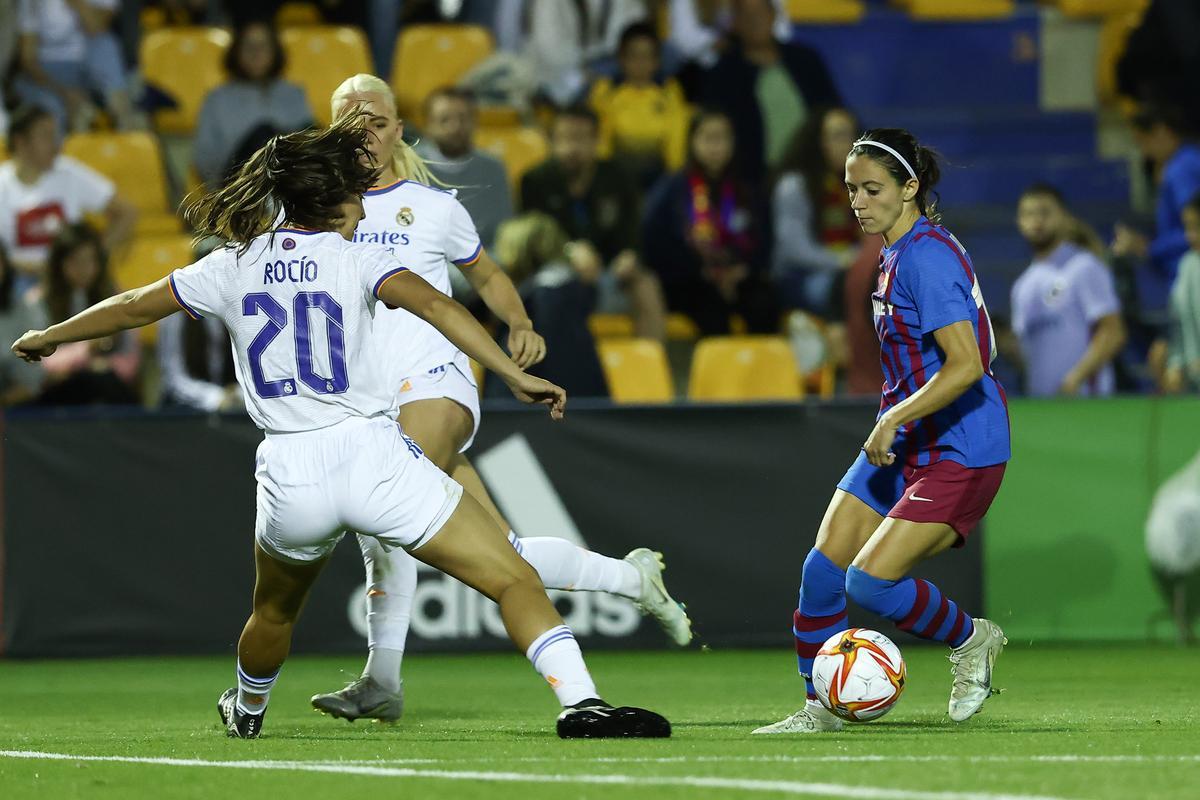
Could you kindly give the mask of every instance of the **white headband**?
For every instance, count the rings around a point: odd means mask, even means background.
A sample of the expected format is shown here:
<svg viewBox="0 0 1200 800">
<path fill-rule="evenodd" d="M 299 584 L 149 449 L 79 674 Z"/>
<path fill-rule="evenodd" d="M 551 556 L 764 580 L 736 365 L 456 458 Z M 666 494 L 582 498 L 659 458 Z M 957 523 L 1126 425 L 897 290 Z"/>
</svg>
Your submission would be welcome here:
<svg viewBox="0 0 1200 800">
<path fill-rule="evenodd" d="M 917 176 L 913 168 L 909 163 L 897 150 L 885 144 L 871 140 L 862 139 L 855 142 L 853 146 L 873 146 L 882 149 L 893 156 L 905 167 L 911 178 L 917 179 Z"/>
</svg>

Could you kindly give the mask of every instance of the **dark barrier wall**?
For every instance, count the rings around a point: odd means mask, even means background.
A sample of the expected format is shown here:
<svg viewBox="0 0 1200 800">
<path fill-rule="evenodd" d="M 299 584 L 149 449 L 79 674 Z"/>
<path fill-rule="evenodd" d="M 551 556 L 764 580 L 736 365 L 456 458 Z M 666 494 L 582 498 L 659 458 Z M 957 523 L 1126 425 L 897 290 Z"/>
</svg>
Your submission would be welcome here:
<svg viewBox="0 0 1200 800">
<path fill-rule="evenodd" d="M 701 640 L 716 646 L 764 645 L 791 648 L 790 627 L 801 567 L 834 486 L 871 428 L 872 405 L 574 410 L 558 425 L 539 412 L 489 412 L 472 454 L 499 503 L 522 536 L 561 536 L 584 541 L 593 550 L 617 556 L 644 544 L 666 553 L 669 587 L 688 605 Z M 12 415 L 5 422 L 3 454 L 3 647 L 8 656 L 218 652 L 231 650 L 249 609 L 254 498 L 252 467 L 260 434 L 243 419 L 204 417 L 49 418 Z M 426 569 L 421 574 L 410 642 L 411 650 L 455 650 L 507 647 L 494 606 L 451 579 Z M 316 586 L 297 634 L 297 651 L 362 650 L 363 571 L 357 546 L 344 540 Z M 658 646 L 663 640 L 654 623 L 640 618 L 627 602 L 583 593 L 559 596 L 565 618 L 590 647 Z M 964 549 L 941 556 L 923 572 L 973 612 L 982 604 L 980 535 Z"/>
</svg>

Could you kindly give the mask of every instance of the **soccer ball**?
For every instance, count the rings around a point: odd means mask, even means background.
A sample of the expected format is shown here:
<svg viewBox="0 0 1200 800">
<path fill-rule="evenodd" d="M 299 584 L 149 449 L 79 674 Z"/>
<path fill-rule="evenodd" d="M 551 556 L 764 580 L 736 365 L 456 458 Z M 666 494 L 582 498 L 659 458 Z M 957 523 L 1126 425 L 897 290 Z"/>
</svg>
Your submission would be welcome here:
<svg viewBox="0 0 1200 800">
<path fill-rule="evenodd" d="M 898 647 L 883 634 L 864 628 L 852 628 L 834 635 L 824 643 L 815 658 L 812 676 L 816 693 L 823 706 L 835 715 L 847 721 L 864 722 L 879 718 L 891 710 L 901 696 L 905 685 L 906 667 Z"/>
</svg>

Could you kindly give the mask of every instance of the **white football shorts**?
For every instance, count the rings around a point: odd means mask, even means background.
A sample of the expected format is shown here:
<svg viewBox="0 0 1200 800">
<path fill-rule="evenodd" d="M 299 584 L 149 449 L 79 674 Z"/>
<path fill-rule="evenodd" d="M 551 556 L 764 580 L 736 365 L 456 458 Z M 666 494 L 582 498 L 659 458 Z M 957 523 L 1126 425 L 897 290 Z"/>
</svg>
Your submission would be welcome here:
<svg viewBox="0 0 1200 800">
<path fill-rule="evenodd" d="M 470 435 L 458 452 L 466 452 L 471 446 L 479 429 L 481 417 L 479 391 L 470 366 L 469 357 L 460 352 L 452 362 L 435 367 L 423 373 L 407 377 L 401 380 L 396 399 L 397 407 L 419 400 L 444 398 L 452 400 L 467 409 L 473 419 L 473 427 Z"/>
<path fill-rule="evenodd" d="M 289 434 L 268 434 L 258 449 L 255 474 L 257 482 L 256 541 L 267 553 L 286 562 L 307 563 L 328 556 L 348 530 L 375 537 L 387 550 L 398 547 L 411 551 L 425 544 L 440 530 L 456 508 L 462 495 L 462 487 L 428 460 L 415 442 L 403 434 L 397 422 L 381 416 L 370 418 L 354 417 L 323 429 Z"/>
</svg>

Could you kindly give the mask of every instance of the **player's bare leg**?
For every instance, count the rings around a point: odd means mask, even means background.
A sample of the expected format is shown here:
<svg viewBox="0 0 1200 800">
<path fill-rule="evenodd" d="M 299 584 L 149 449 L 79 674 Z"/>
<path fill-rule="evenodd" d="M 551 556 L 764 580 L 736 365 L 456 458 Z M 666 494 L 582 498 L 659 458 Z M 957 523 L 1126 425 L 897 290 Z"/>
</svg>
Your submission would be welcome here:
<svg viewBox="0 0 1200 800">
<path fill-rule="evenodd" d="M 856 496 L 838 489 L 831 500 L 818 530 L 815 548 L 806 561 L 800 603 L 801 608 L 816 603 L 820 616 L 806 615 L 797 610 L 793 629 L 796 639 L 801 674 L 805 677 L 808 696 L 804 707 L 780 721 L 754 730 L 754 734 L 784 734 L 834 732 L 842 729 L 843 722 L 820 704 L 811 685 L 811 663 L 820 644 L 840 627 L 845 627 L 845 570 L 884 518 Z M 831 601 L 819 596 L 818 591 L 835 597 Z M 829 608 L 821 605 L 835 606 L 839 610 L 829 614 Z"/>
<path fill-rule="evenodd" d="M 999 626 L 986 619 L 971 619 L 931 583 L 904 577 L 919 563 L 951 547 L 958 540 L 958 533 L 949 525 L 938 523 L 920 523 L 888 517 L 853 562 L 847 585 L 848 589 L 859 604 L 896 621 L 901 628 L 922 637 L 950 643 L 953 681 L 947 712 L 954 722 L 963 722 L 978 712 L 993 692 L 991 685 L 992 668 L 1007 641 Z"/>
<path fill-rule="evenodd" d="M 243 629 L 238 646 L 237 688 L 227 689 L 218 702 L 218 710 L 229 736 L 239 738 L 257 738 L 260 732 L 271 689 L 289 652 L 294 628 L 311 588 L 327 559 L 305 564 L 288 563 L 272 557 L 255 544 L 256 578 L 251 615 Z"/>
<path fill-rule="evenodd" d="M 558 734 L 564 738 L 625 736 L 642 737 L 670 736 L 670 724 L 658 714 L 637 708 L 613 708 L 600 699 L 573 635 L 552 605 L 536 572 L 508 543 L 499 527 L 478 502 L 465 493 L 454 513 L 434 538 L 411 554 L 421 560 L 472 587 L 499 605 L 500 614 L 512 642 L 524 651 L 536 670 L 548 681 L 565 710 L 558 720 Z"/>
</svg>

